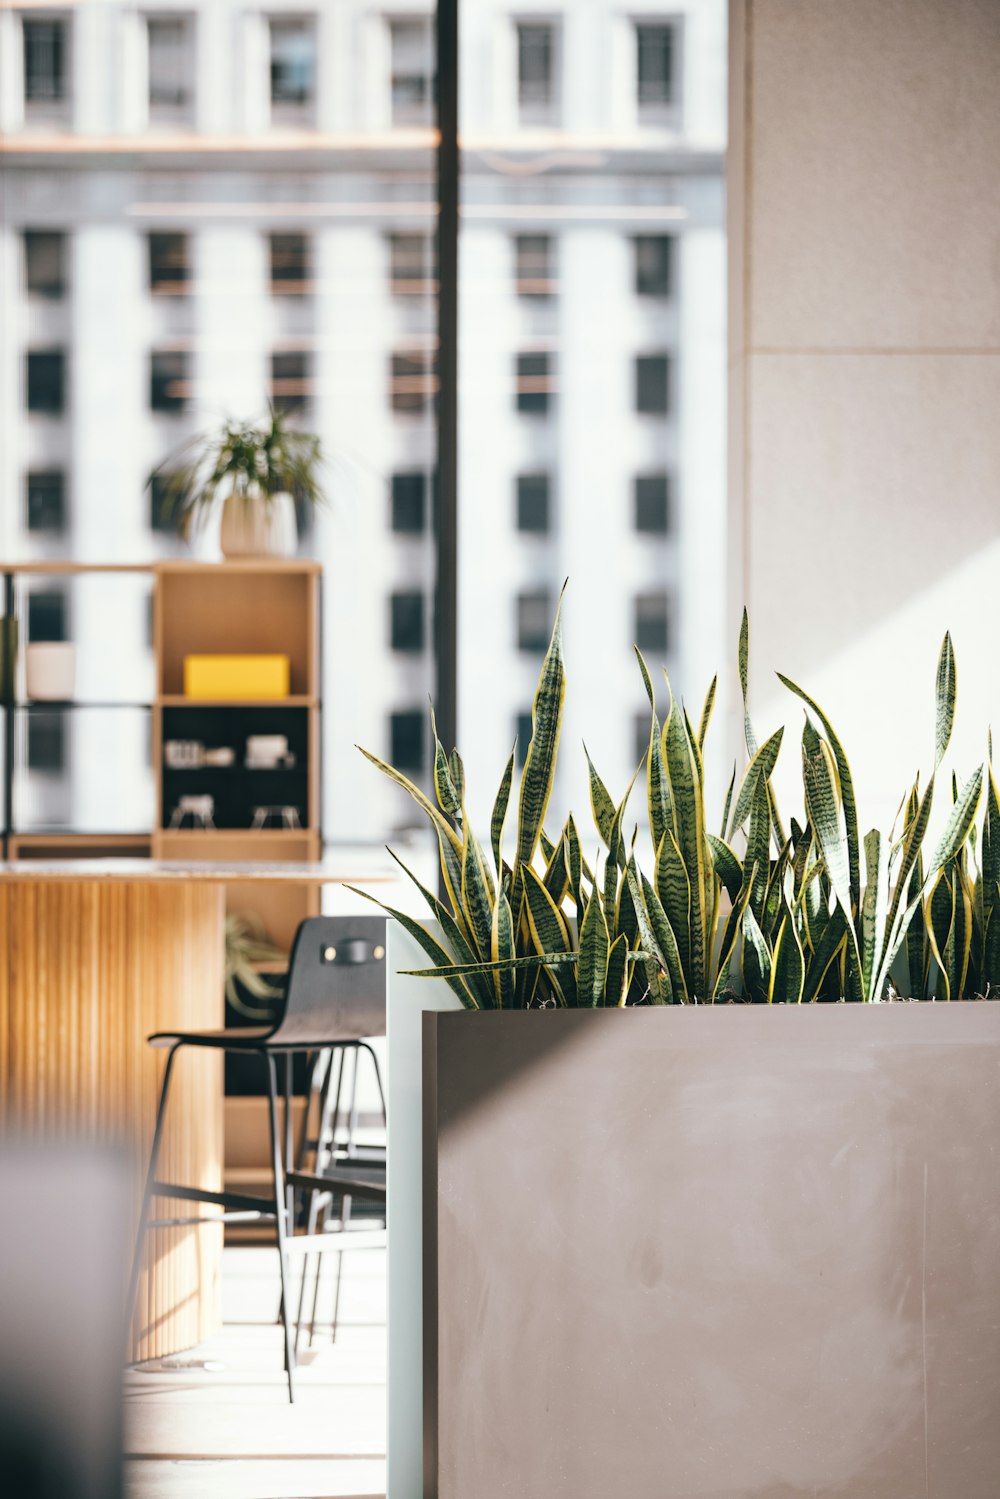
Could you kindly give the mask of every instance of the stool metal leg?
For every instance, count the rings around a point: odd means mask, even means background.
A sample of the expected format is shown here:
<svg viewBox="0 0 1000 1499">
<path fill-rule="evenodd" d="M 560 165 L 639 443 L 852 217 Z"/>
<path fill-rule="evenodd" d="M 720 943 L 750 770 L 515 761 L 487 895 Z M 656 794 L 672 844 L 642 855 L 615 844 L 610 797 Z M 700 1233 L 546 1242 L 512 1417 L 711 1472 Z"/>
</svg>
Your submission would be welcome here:
<svg viewBox="0 0 1000 1499">
<path fill-rule="evenodd" d="M 145 1241 L 161 1144 L 170 1081 L 175 1057 L 182 1043 L 178 1042 L 169 1050 L 161 1087 L 137 1232 L 135 1248 L 129 1282 L 126 1316 L 127 1317 L 126 1336 L 134 1316 Z"/>
<path fill-rule="evenodd" d="M 277 1080 L 274 1056 L 262 1051 L 267 1073 L 270 1133 L 272 1154 L 274 1203 L 280 1268 L 285 1358 L 290 1403 L 294 1403 L 295 1396 L 294 1377 L 294 1351 L 292 1343 L 290 1320 L 290 1291 L 287 1243 L 290 1226 L 286 1221 L 285 1187 L 277 1103 Z"/>
</svg>

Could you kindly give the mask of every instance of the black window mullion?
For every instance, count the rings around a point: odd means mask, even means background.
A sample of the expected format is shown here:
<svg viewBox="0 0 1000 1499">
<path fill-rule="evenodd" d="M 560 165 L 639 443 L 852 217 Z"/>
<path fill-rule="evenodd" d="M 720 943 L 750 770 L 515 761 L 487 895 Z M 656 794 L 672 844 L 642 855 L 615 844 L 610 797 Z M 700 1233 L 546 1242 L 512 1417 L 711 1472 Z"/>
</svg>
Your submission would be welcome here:
<svg viewBox="0 0 1000 1499">
<path fill-rule="evenodd" d="M 458 85 L 459 0 L 438 0 L 436 32 L 437 120 L 439 139 L 437 158 L 437 228 L 439 393 L 437 416 L 438 499 L 435 530 L 436 558 L 436 607 L 435 638 L 436 668 L 436 714 L 440 738 L 450 750 L 457 737 L 457 682 L 458 498 L 457 494 L 458 386 L 458 270 L 459 192 Z"/>
</svg>

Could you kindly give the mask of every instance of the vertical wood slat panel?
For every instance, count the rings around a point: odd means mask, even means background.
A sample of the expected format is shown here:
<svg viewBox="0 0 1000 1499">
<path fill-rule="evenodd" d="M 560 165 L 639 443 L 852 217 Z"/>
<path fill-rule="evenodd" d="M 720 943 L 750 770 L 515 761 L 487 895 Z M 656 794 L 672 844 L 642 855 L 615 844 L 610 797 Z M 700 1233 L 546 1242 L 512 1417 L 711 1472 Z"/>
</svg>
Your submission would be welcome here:
<svg viewBox="0 0 1000 1499">
<path fill-rule="evenodd" d="M 223 887 L 203 884 L 104 881 L 99 879 L 49 883 L 20 880 L 0 888 L 0 1094 L 5 1126 L 28 1136 L 90 1138 L 124 1142 L 132 1162 L 136 1219 L 166 1053 L 149 1049 L 145 1038 L 156 1030 L 217 1028 L 223 1021 Z M 202 1341 L 219 1325 L 222 1230 L 215 1227 L 157 1230 L 150 1235 L 132 1338 L 132 1359 L 159 1357 Z M 223 1139 L 222 1058 L 186 1049 L 175 1063 L 159 1176 L 219 1191 L 222 1181 Z M 165 1199 L 158 1208 L 166 1217 L 175 1205 Z"/>
</svg>

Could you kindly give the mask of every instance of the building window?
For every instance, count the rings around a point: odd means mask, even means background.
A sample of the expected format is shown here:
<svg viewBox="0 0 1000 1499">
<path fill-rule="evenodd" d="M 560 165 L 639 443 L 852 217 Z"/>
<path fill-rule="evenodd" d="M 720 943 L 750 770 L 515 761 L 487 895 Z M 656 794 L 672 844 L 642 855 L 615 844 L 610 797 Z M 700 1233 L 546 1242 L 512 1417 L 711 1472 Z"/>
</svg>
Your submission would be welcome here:
<svg viewBox="0 0 1000 1499">
<path fill-rule="evenodd" d="M 635 401 L 636 411 L 641 414 L 666 415 L 669 409 L 669 360 L 667 355 L 644 355 L 636 358 Z"/>
<path fill-rule="evenodd" d="M 633 241 L 635 274 L 634 287 L 636 295 L 661 298 L 668 298 L 672 292 L 674 239 L 670 236 L 662 235 L 644 235 L 635 237 Z"/>
<path fill-rule="evenodd" d="M 549 411 L 552 388 L 552 380 L 550 368 L 550 357 L 547 353 L 534 352 L 517 355 L 516 408 L 518 412 L 530 414 L 544 414 Z"/>
<path fill-rule="evenodd" d="M 433 263 L 434 253 L 434 241 L 428 234 L 390 234 L 389 240 L 391 289 L 394 295 L 425 295 L 435 290 L 436 270 Z"/>
<path fill-rule="evenodd" d="M 425 650 L 425 596 L 421 590 L 395 592 L 391 596 L 390 604 L 391 620 L 391 646 L 394 651 L 417 653 Z"/>
<path fill-rule="evenodd" d="M 311 278 L 310 244 L 306 234 L 299 232 L 270 234 L 269 239 L 270 281 L 272 294 L 303 295 L 308 291 Z"/>
<path fill-rule="evenodd" d="M 184 410 L 188 394 L 188 355 L 184 350 L 153 351 L 151 358 L 150 406 L 153 411 L 167 413 L 176 413 Z"/>
<path fill-rule="evenodd" d="M 669 646 L 668 603 L 666 596 L 661 593 L 651 593 L 638 596 L 634 604 L 635 644 L 643 651 L 662 656 L 667 653 Z"/>
<path fill-rule="evenodd" d="M 517 529 L 521 532 L 544 534 L 550 531 L 550 477 L 547 473 L 521 474 L 517 478 Z"/>
<path fill-rule="evenodd" d="M 68 639 L 67 599 L 63 592 L 55 590 L 40 590 L 29 593 L 27 600 L 27 619 L 28 641 L 32 643 L 64 642 Z"/>
<path fill-rule="evenodd" d="M 149 277 L 150 291 L 155 294 L 180 294 L 186 291 L 190 273 L 188 235 L 180 232 L 153 232 L 148 237 Z"/>
<path fill-rule="evenodd" d="M 412 351 L 393 355 L 391 363 L 391 406 L 393 411 L 402 414 L 419 414 L 431 411 L 435 402 L 437 386 L 436 360 L 431 351 Z"/>
<path fill-rule="evenodd" d="M 24 17 L 23 24 L 24 70 L 24 97 L 27 104 L 45 104 L 63 102 L 67 97 L 67 23 L 58 19 L 32 19 Z"/>
<path fill-rule="evenodd" d="M 556 72 L 556 44 L 555 27 L 549 23 L 530 22 L 517 25 L 518 89 L 519 112 L 522 123 L 544 123 L 551 118 L 556 102 L 555 76 Z"/>
<path fill-rule="evenodd" d="M 675 59 L 674 27 L 667 23 L 638 23 L 636 27 L 637 97 L 640 121 L 654 122 L 666 119 L 676 100 L 674 77 Z"/>
<path fill-rule="evenodd" d="M 421 472 L 401 472 L 392 474 L 391 489 L 392 528 L 395 533 L 409 534 L 422 534 L 426 527 L 426 496 L 429 476 Z"/>
<path fill-rule="evenodd" d="M 271 356 L 271 402 L 275 409 L 287 414 L 299 411 L 304 407 L 310 394 L 309 354 L 302 350 L 275 352 Z"/>
<path fill-rule="evenodd" d="M 25 509 L 26 529 L 34 533 L 59 533 L 66 527 L 65 474 L 61 469 L 29 471 L 26 478 Z"/>
<path fill-rule="evenodd" d="M 315 73 L 316 53 L 315 34 L 312 22 L 304 18 L 272 19 L 270 23 L 270 95 L 273 106 L 289 108 L 297 114 L 313 103 L 315 92 Z"/>
<path fill-rule="evenodd" d="M 26 752 L 27 769 L 32 772 L 53 775 L 61 774 L 66 770 L 65 716 L 62 712 L 49 710 L 40 712 L 34 711 L 27 713 Z"/>
<path fill-rule="evenodd" d="M 666 472 L 636 476 L 634 483 L 634 522 L 636 531 L 649 534 L 667 535 L 669 528 L 668 478 Z"/>
<path fill-rule="evenodd" d="M 392 713 L 390 719 L 390 764 L 410 775 L 423 774 L 426 764 L 426 747 L 427 735 L 425 715 L 422 710 L 405 710 Z"/>
<path fill-rule="evenodd" d="M 429 17 L 390 21 L 391 81 L 391 114 L 393 125 L 430 125 L 432 121 L 435 63 L 433 22 Z"/>
<path fill-rule="evenodd" d="M 155 533 L 165 535 L 177 535 L 178 519 L 174 501 L 168 491 L 172 476 L 159 471 L 153 473 L 149 481 L 149 527 Z"/>
<path fill-rule="evenodd" d="M 531 709 L 517 713 L 515 721 L 516 749 L 515 754 L 517 768 L 523 768 L 526 762 L 528 750 L 531 741 L 533 726 Z"/>
<path fill-rule="evenodd" d="M 193 19 L 186 16 L 163 16 L 147 18 L 148 56 L 148 99 L 151 119 L 161 114 L 173 119 L 191 103 L 190 80 L 194 72 Z"/>
<path fill-rule="evenodd" d="M 29 351 L 27 355 L 27 408 L 29 412 L 45 414 L 61 414 L 65 408 L 65 356 L 62 350 Z"/>
<path fill-rule="evenodd" d="M 552 625 L 552 613 L 551 596 L 547 589 L 520 592 L 517 597 L 517 647 L 521 652 L 545 652 L 548 646 Z"/>
<path fill-rule="evenodd" d="M 554 276 L 553 255 L 553 238 L 547 235 L 520 235 L 515 237 L 516 285 L 518 295 L 524 297 L 546 297 L 552 295 L 556 289 Z"/>
<path fill-rule="evenodd" d="M 66 236 L 63 232 L 27 230 L 24 235 L 25 277 L 26 288 L 29 294 L 50 298 L 62 297 L 66 289 L 65 266 L 65 252 Z"/>
</svg>

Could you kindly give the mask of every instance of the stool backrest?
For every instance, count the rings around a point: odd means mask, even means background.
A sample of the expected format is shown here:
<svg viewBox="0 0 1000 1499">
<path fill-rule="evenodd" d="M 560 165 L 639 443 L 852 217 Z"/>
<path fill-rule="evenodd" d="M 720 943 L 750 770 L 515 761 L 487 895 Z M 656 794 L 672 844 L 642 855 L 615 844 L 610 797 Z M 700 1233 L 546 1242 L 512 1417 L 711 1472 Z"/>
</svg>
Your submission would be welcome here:
<svg viewBox="0 0 1000 1499">
<path fill-rule="evenodd" d="M 386 920 L 378 917 L 317 916 L 304 919 L 297 930 L 290 957 L 284 1011 L 268 1041 L 275 1043 L 328 1044 L 385 1035 L 386 973 Z"/>
</svg>

